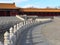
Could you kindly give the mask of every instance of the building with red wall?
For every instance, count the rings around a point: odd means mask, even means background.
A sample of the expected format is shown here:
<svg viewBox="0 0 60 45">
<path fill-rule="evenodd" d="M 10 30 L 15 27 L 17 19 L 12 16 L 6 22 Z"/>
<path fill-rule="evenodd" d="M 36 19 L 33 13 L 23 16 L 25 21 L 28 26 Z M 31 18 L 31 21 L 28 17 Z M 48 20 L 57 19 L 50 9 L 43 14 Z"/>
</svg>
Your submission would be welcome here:
<svg viewBox="0 0 60 45">
<path fill-rule="evenodd" d="M 0 16 L 16 16 L 14 15 L 18 14 L 19 9 L 15 6 L 15 3 L 0 3 Z"/>
<path fill-rule="evenodd" d="M 30 15 L 33 16 L 31 15 L 43 16 L 60 16 L 60 9 L 54 8 L 21 8 L 20 10 L 20 14 L 25 14 Z"/>
<path fill-rule="evenodd" d="M 54 8 L 20 8 L 16 7 L 15 3 L 0 3 L 0 16 L 13 16 L 20 15 L 24 15 L 25 14 L 31 16 L 29 15 L 34 16 L 34 15 L 37 16 L 35 15 L 40 16 L 60 16 L 60 9 Z"/>
</svg>

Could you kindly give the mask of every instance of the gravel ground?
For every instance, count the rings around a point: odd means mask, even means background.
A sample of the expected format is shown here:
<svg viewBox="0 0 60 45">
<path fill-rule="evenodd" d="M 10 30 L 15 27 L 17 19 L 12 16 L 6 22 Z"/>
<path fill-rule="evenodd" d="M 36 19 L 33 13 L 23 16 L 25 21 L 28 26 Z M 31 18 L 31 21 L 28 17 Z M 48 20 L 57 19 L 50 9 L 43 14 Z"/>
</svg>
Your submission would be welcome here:
<svg viewBox="0 0 60 45">
<path fill-rule="evenodd" d="M 3 44 L 4 37 L 3 39 L 4 35 L 4 33 L 7 31 L 9 31 L 9 28 L 12 27 L 14 27 L 12 26 L 22 21 L 14 16 L 9 16 L 11 17 L 0 17 L 0 40 Z"/>
<path fill-rule="evenodd" d="M 0 33 L 3 32 L 7 31 L 10 27 L 14 27 L 12 26 L 18 23 L 22 21 L 14 16 L 9 16 L 11 17 L 0 17 Z"/>
<path fill-rule="evenodd" d="M 54 45 L 60 45 L 60 17 L 54 17 L 54 18 L 53 22 L 45 24 L 44 25 L 42 29 L 40 30 L 42 30 L 42 34 L 44 34 L 44 35 L 49 41 L 51 43 Z"/>
</svg>

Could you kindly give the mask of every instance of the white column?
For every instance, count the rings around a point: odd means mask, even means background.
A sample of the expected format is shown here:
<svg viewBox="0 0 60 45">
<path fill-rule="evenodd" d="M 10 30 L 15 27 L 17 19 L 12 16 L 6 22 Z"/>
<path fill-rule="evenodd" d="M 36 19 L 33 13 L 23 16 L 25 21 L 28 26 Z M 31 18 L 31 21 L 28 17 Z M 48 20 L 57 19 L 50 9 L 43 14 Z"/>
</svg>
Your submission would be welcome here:
<svg viewBox="0 0 60 45">
<path fill-rule="evenodd" d="M 13 41 L 14 39 L 13 40 L 14 31 L 13 33 L 13 28 L 11 26 L 10 31 L 10 41 L 11 45 L 15 44 L 14 43 Z"/>
<path fill-rule="evenodd" d="M 9 34 L 10 33 L 6 32 L 4 34 L 4 45 L 12 45 L 10 43 L 10 39 Z"/>
<path fill-rule="evenodd" d="M 20 24 L 22 23 L 19 23 L 19 27 L 20 29 Z"/>
<path fill-rule="evenodd" d="M 14 32 L 13 30 L 14 34 L 14 44 L 16 44 L 17 35 L 16 30 L 17 32 L 17 25 L 14 25 Z"/>
<path fill-rule="evenodd" d="M 13 36 L 14 32 L 12 31 L 14 31 L 12 27 L 10 29 L 10 38 Z"/>
<path fill-rule="evenodd" d="M 14 25 L 14 34 L 17 30 L 17 27 L 18 26 Z"/>
<path fill-rule="evenodd" d="M 17 31 L 19 28 L 19 24 L 17 24 Z"/>
</svg>

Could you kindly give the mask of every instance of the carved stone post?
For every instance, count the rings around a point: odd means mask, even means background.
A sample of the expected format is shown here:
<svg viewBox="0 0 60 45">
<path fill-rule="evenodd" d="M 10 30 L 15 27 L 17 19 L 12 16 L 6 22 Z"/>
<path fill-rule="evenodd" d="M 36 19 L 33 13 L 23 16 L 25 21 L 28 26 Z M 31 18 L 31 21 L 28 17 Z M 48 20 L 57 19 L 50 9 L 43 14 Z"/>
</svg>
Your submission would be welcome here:
<svg viewBox="0 0 60 45">
<path fill-rule="evenodd" d="M 17 24 L 17 31 L 19 28 L 19 24 Z"/>
<path fill-rule="evenodd" d="M 6 32 L 4 34 L 4 45 L 12 45 L 10 43 L 10 39 L 9 34 L 10 33 Z"/>
<path fill-rule="evenodd" d="M 13 30 L 14 34 L 14 44 L 16 44 L 17 36 L 17 32 L 16 34 L 17 29 L 17 25 L 14 25 L 14 32 Z"/>
<path fill-rule="evenodd" d="M 14 34 L 17 30 L 17 27 L 18 26 L 14 25 Z"/>
<path fill-rule="evenodd" d="M 10 38 L 13 36 L 14 32 L 12 31 L 14 31 L 12 27 L 10 29 Z"/>
<path fill-rule="evenodd" d="M 10 31 L 10 41 L 11 45 L 15 44 L 14 43 L 13 39 L 14 40 L 13 38 L 14 32 L 13 33 L 13 28 L 11 26 Z"/>
<path fill-rule="evenodd" d="M 19 24 L 19 29 L 20 27 L 20 22 Z"/>
</svg>

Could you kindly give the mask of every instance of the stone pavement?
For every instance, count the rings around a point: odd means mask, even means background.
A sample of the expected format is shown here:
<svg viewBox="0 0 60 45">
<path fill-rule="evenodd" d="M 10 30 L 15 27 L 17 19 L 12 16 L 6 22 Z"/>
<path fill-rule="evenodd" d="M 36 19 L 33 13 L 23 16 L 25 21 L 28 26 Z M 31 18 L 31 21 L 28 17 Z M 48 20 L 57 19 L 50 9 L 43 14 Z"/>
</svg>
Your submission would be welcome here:
<svg viewBox="0 0 60 45">
<path fill-rule="evenodd" d="M 21 36 L 18 42 L 17 41 L 17 45 L 52 45 L 44 36 L 41 31 L 44 26 L 44 24 L 40 25 L 39 25 L 31 28 L 25 31 L 24 32 Z"/>
<path fill-rule="evenodd" d="M 53 22 L 45 24 L 46 25 L 42 28 L 42 32 L 44 36 L 45 36 L 47 40 L 50 40 L 48 41 L 54 45 L 60 45 L 60 17 L 54 17 L 54 18 Z"/>
</svg>

